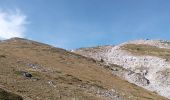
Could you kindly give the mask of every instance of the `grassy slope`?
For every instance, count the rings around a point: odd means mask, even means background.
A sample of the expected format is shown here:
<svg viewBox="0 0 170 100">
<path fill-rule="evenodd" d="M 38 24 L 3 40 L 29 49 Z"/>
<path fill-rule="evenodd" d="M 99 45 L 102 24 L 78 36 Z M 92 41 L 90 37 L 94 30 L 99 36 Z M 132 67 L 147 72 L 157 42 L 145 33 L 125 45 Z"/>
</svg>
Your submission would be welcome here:
<svg viewBox="0 0 170 100">
<path fill-rule="evenodd" d="M 124 50 L 128 50 L 129 51 L 133 54 L 140 55 L 147 55 L 159 57 L 165 59 L 170 60 L 170 49 L 160 48 L 153 46 L 146 45 L 140 44 L 127 44 L 122 47 Z"/>
<path fill-rule="evenodd" d="M 0 89 L 0 100 L 23 100 L 22 97 L 21 97 L 17 95 L 6 91 L 2 89 Z"/>
<path fill-rule="evenodd" d="M 73 53 L 68 52 L 62 49 L 54 48 L 47 45 L 36 43 L 24 42 L 21 40 L 14 41 L 14 40 L 7 41 L 9 42 L 0 43 L 0 73 L 0 86 L 13 92 L 21 95 L 26 100 L 37 100 L 41 99 L 45 100 L 49 98 L 52 100 L 62 99 L 65 100 L 69 100 L 72 98 L 77 98 L 81 100 L 85 99 L 88 100 L 97 100 L 108 99 L 104 97 L 99 98 L 96 94 L 95 89 L 100 90 L 108 90 L 113 89 L 117 91 L 119 95 L 123 97 L 126 100 L 165 100 L 167 99 L 153 93 L 129 83 L 115 76 L 112 76 L 111 71 L 103 68 L 101 65 L 92 60 Z M 34 78 L 38 78 L 40 80 L 34 81 L 33 79 L 29 79 L 25 78 L 19 73 L 17 73 L 21 71 L 26 71 L 32 74 Z M 38 66 L 37 69 L 32 68 L 27 64 L 33 64 L 36 66 Z M 52 86 L 47 82 L 52 81 Z M 90 88 L 93 86 L 94 90 Z"/>
</svg>

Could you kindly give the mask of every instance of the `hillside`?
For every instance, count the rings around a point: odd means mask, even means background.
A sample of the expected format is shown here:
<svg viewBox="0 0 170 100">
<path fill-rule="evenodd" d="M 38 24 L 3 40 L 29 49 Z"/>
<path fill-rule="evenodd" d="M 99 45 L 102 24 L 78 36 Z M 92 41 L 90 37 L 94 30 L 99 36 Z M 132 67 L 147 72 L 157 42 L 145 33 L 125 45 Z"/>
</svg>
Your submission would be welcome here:
<svg viewBox="0 0 170 100">
<path fill-rule="evenodd" d="M 170 66 L 170 42 L 161 40 L 135 40 L 137 41 L 132 41 L 121 44 L 116 46 L 112 46 L 109 48 L 103 47 L 102 49 L 97 47 L 94 49 L 90 48 L 83 48 L 75 50 L 74 52 L 84 56 L 92 58 L 100 61 L 101 60 L 106 64 L 104 65 L 109 65 L 111 69 L 112 68 L 112 64 L 115 64 L 121 68 L 121 70 L 119 69 L 114 69 L 112 74 L 120 77 L 130 82 L 154 92 L 166 97 L 170 98 Z"/>
<path fill-rule="evenodd" d="M 8 92 L 0 88 L 0 100 L 23 100 L 21 96 Z"/>
<path fill-rule="evenodd" d="M 0 44 L 0 88 L 10 91 L 21 96 L 25 100 L 167 100 L 167 99 L 158 95 L 153 92 L 150 92 L 142 88 L 128 82 L 116 76 L 112 75 L 112 72 L 107 65 L 103 65 L 103 62 L 97 61 L 93 59 L 84 57 L 80 55 L 67 51 L 63 49 L 53 47 L 49 45 L 25 39 L 17 38 L 12 38 L 12 39 L 1 41 Z M 118 66 L 112 66 L 117 67 Z"/>
</svg>

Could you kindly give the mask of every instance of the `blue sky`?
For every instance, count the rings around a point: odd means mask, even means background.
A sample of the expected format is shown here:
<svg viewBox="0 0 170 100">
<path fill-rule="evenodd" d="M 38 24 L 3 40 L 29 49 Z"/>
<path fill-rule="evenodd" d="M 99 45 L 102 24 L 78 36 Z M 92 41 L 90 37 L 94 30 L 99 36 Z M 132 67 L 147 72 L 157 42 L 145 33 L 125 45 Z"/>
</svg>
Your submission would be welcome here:
<svg viewBox="0 0 170 100">
<path fill-rule="evenodd" d="M 127 41 L 139 39 L 159 39 L 170 40 L 170 0 L 0 0 L 0 23 L 5 23 L 0 25 L 0 38 L 7 38 L 16 36 L 30 39 L 46 43 L 54 46 L 63 48 L 68 49 L 73 49 L 83 47 L 88 47 L 100 45 L 118 44 Z M 8 17 L 13 15 L 15 17 Z"/>
</svg>

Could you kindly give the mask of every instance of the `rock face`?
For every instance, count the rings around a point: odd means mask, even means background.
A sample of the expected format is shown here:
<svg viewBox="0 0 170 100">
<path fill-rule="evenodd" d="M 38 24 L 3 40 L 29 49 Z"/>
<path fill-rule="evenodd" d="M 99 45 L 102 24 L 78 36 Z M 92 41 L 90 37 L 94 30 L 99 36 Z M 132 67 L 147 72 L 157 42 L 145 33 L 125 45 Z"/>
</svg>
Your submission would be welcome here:
<svg viewBox="0 0 170 100">
<path fill-rule="evenodd" d="M 169 58 L 170 48 L 170 43 L 166 41 L 158 40 L 136 40 L 138 41 L 133 41 L 125 43 L 115 46 L 108 46 L 95 49 L 91 48 L 87 48 L 78 50 L 75 50 L 74 52 L 82 55 L 88 57 L 95 58 L 93 59 L 99 60 L 102 58 L 106 65 L 115 64 L 120 66 L 125 70 L 119 70 L 117 71 L 113 70 L 113 75 L 115 75 L 121 77 L 126 80 L 137 85 L 145 88 L 152 91 L 156 92 L 161 95 L 170 98 L 170 61 L 165 58 Z M 131 44 L 137 45 L 140 47 L 144 46 L 141 50 L 141 48 L 137 48 L 133 50 L 124 49 L 124 46 L 128 45 Z M 159 49 L 160 50 L 162 50 L 163 55 L 158 53 L 160 53 Z M 152 47 L 152 49 L 151 50 L 147 49 L 149 48 Z M 146 47 L 148 47 L 147 48 L 143 48 Z M 144 51 L 139 51 L 142 50 Z"/>
</svg>

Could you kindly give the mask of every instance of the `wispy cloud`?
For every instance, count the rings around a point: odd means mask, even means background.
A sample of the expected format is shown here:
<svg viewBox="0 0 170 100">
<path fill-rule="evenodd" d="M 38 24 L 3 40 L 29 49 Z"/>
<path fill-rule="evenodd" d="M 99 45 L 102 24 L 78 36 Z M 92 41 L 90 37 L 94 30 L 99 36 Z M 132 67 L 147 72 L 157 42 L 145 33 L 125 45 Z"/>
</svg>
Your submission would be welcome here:
<svg viewBox="0 0 170 100">
<path fill-rule="evenodd" d="M 24 37 L 25 35 L 24 36 L 26 29 L 26 27 L 25 26 L 27 22 L 26 20 L 27 16 L 22 13 L 21 12 L 21 11 L 17 9 L 12 11 L 11 10 L 3 11 L 5 10 L 0 10 L 0 39 L 8 39 L 14 37 Z"/>
</svg>

